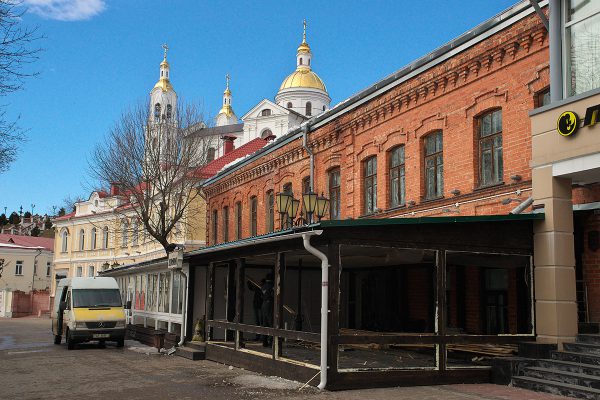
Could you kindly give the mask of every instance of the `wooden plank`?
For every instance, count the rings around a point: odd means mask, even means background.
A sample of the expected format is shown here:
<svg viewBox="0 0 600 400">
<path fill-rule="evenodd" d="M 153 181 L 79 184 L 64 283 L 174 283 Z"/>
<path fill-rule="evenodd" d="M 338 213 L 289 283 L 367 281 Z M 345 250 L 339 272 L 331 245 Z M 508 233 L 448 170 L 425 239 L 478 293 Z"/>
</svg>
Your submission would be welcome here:
<svg viewBox="0 0 600 400">
<path fill-rule="evenodd" d="M 437 251 L 436 280 L 436 286 L 435 290 L 436 296 L 435 314 L 437 317 L 436 326 L 437 324 L 437 332 L 440 336 L 444 337 L 446 333 L 446 329 L 447 325 L 446 320 L 446 269 L 446 251 L 444 250 Z M 443 372 L 446 368 L 446 344 L 442 342 L 437 346 L 437 360 L 438 368 Z"/>
<path fill-rule="evenodd" d="M 245 268 L 245 259 L 240 258 L 236 260 L 236 300 L 235 315 L 234 322 L 239 323 L 243 323 L 244 304 Z M 240 346 L 240 342 L 243 342 L 243 334 L 236 330 L 235 335 L 235 345 L 236 351 Z"/>
<path fill-rule="evenodd" d="M 490 381 L 490 369 L 471 368 L 453 370 L 449 369 L 444 371 L 428 370 L 380 370 L 348 372 L 342 370 L 333 378 L 328 381 L 327 390 L 343 390 L 385 387 L 435 385 L 471 383 L 486 383 Z"/>
<path fill-rule="evenodd" d="M 208 343 L 206 347 L 206 359 L 209 360 L 246 369 L 264 374 L 268 376 L 279 376 L 288 379 L 301 382 L 306 382 L 318 373 L 318 369 L 304 366 L 300 364 L 282 360 L 274 360 L 269 357 L 265 357 L 253 354 L 243 351 L 239 351 L 215 344 Z M 310 385 L 315 386 L 319 383 L 318 377 L 309 382 Z"/>
<path fill-rule="evenodd" d="M 215 272 L 215 267 L 214 263 L 210 263 L 208 267 L 207 273 L 206 292 L 207 297 L 206 300 L 206 320 L 208 321 L 214 319 L 214 294 Z M 209 324 L 205 324 L 205 337 L 207 341 L 212 339 L 211 331 L 211 327 Z"/>
<path fill-rule="evenodd" d="M 536 338 L 531 335 L 505 335 L 501 336 L 489 335 L 450 335 L 442 336 L 434 334 L 416 334 L 384 333 L 378 334 L 374 332 L 368 335 L 360 334 L 354 335 L 342 334 L 337 336 L 331 336 L 330 341 L 333 344 L 432 344 L 512 344 L 527 341 L 532 341 Z"/>
<path fill-rule="evenodd" d="M 339 334 L 340 296 L 340 281 L 341 277 L 340 258 L 340 246 L 337 244 L 330 244 L 328 247 L 328 258 L 330 266 L 328 273 L 329 280 L 328 295 L 329 310 L 328 315 L 328 353 L 327 355 L 328 375 L 333 375 L 337 374 L 338 368 L 338 346 L 331 343 L 331 336 Z"/>
<path fill-rule="evenodd" d="M 277 336 L 288 339 L 297 340 L 301 340 L 314 343 L 320 343 L 320 334 L 314 333 L 271 328 L 269 327 L 260 327 L 253 325 L 249 325 L 219 320 L 211 320 L 207 322 L 207 326 L 218 328 L 234 330 L 251 333 L 272 336 Z"/>
</svg>

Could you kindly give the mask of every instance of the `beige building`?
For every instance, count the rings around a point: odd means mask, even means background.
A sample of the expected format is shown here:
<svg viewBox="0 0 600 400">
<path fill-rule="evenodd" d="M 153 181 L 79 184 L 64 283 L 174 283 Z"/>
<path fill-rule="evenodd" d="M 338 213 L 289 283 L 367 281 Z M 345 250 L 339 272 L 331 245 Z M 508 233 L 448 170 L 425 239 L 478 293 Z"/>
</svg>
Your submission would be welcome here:
<svg viewBox="0 0 600 400">
<path fill-rule="evenodd" d="M 536 222 L 534 240 L 536 331 L 539 342 L 559 343 L 574 341 L 580 323 L 600 323 L 600 236 L 600 127 L 596 124 L 600 107 L 600 54 L 598 44 L 600 36 L 600 2 L 580 2 L 572 0 L 552 0 L 550 4 L 550 98 L 543 102 L 547 104 L 531 112 L 532 154 L 531 158 L 534 209 L 543 210 L 546 220 Z"/>
<path fill-rule="evenodd" d="M 0 234 L 0 264 L 2 268 L 0 271 L 0 290 L 5 290 L 29 292 L 32 290 L 42 290 L 49 289 L 51 285 L 51 281 L 53 257 L 53 239 L 14 235 Z"/>
</svg>

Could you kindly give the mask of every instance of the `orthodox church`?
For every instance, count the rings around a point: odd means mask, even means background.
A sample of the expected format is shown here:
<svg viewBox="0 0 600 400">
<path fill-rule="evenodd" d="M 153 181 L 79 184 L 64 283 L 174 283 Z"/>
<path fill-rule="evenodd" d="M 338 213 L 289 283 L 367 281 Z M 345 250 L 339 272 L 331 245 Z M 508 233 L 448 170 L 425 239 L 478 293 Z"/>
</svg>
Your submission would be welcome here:
<svg viewBox="0 0 600 400">
<path fill-rule="evenodd" d="M 215 150 L 215 156 L 220 157 L 237 148 L 257 138 L 264 139 L 268 141 L 282 136 L 292 129 L 297 128 L 304 121 L 329 109 L 331 99 L 322 80 L 312 69 L 312 54 L 311 49 L 306 39 L 306 21 L 304 21 L 304 29 L 302 41 L 297 49 L 296 58 L 296 70 L 284 79 L 275 97 L 275 101 L 268 99 L 263 99 L 241 117 L 242 122 L 238 124 L 238 118 L 233 109 L 229 74 L 226 78 L 226 88 L 223 94 L 223 100 L 222 107 L 215 119 L 215 128 L 210 128 L 221 137 Z"/>
</svg>

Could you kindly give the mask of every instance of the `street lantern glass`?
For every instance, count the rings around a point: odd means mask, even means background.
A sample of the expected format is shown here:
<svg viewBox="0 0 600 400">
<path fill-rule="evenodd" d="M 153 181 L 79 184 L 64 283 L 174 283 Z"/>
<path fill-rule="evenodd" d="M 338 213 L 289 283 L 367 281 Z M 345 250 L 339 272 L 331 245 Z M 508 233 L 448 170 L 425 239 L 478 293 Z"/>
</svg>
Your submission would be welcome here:
<svg viewBox="0 0 600 400">
<path fill-rule="evenodd" d="M 320 220 L 327 214 L 329 207 L 329 199 L 328 199 L 322 194 L 317 199 L 316 214 L 319 220 Z"/>
<path fill-rule="evenodd" d="M 310 192 L 304 193 L 302 197 L 303 203 L 303 209 L 305 213 L 309 218 L 309 221 L 315 211 L 317 204 L 317 199 L 318 195 L 311 191 Z"/>
<path fill-rule="evenodd" d="M 297 212 L 300 204 L 300 200 L 299 200 L 292 198 L 291 209 L 289 213 L 288 213 L 290 217 L 292 220 L 295 219 L 296 215 Z"/>
<path fill-rule="evenodd" d="M 292 194 L 284 192 L 281 192 L 276 195 L 276 202 L 279 214 L 283 214 L 288 213 L 290 206 L 292 198 Z"/>
</svg>

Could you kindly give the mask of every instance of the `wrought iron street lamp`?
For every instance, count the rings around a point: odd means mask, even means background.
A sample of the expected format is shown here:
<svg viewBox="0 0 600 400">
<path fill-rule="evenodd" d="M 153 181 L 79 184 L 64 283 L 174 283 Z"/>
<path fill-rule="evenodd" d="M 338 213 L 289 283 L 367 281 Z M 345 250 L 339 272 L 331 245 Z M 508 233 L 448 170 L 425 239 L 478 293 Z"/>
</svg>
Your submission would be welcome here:
<svg viewBox="0 0 600 400">
<path fill-rule="evenodd" d="M 300 204 L 300 200 L 296 199 L 292 197 L 291 210 L 289 210 L 288 215 L 289 215 L 291 224 L 293 224 L 294 219 L 295 220 Z"/>
<path fill-rule="evenodd" d="M 285 192 L 281 192 L 276 194 L 276 202 L 278 210 L 280 217 L 281 224 L 280 225 L 280 229 L 284 229 L 284 223 L 287 219 L 287 215 L 292 203 L 293 198 L 291 193 Z"/>
<path fill-rule="evenodd" d="M 313 222 L 313 215 L 315 211 L 317 204 L 317 199 L 318 195 L 311 190 L 310 191 L 302 195 L 303 205 L 303 210 L 307 217 L 307 223 L 310 224 Z"/>
<path fill-rule="evenodd" d="M 329 207 L 329 199 L 325 197 L 323 193 L 322 192 L 321 196 L 317 197 L 316 202 L 316 210 L 315 210 L 317 217 L 319 221 L 327 214 Z"/>
</svg>

